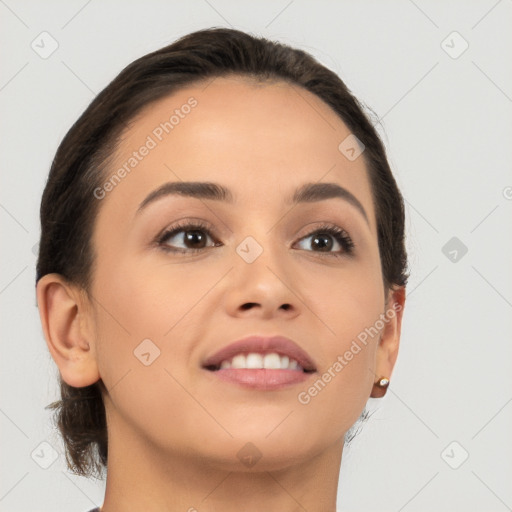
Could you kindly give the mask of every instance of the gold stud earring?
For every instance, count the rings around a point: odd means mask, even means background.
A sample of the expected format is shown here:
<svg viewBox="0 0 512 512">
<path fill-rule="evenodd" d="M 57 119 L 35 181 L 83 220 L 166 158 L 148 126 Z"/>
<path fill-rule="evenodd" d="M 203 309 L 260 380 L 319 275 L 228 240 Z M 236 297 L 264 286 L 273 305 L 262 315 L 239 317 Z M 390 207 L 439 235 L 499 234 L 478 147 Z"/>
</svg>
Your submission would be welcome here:
<svg viewBox="0 0 512 512">
<path fill-rule="evenodd" d="M 384 388 L 386 388 L 389 384 L 389 379 L 385 377 L 381 377 L 377 383 L 379 387 Z"/>
</svg>

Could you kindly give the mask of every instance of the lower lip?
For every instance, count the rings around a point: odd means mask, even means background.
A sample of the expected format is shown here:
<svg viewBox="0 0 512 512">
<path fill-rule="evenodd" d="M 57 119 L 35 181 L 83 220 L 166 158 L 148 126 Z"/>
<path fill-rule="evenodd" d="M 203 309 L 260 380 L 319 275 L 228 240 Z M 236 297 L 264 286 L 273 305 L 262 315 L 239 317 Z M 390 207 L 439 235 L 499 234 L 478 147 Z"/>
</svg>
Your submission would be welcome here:
<svg viewBox="0 0 512 512">
<path fill-rule="evenodd" d="M 291 370 L 251 369 L 223 369 L 215 371 L 208 371 L 222 380 L 240 385 L 252 389 L 269 391 L 279 389 L 303 382 L 309 378 L 314 373 L 306 373 L 302 371 Z"/>
</svg>

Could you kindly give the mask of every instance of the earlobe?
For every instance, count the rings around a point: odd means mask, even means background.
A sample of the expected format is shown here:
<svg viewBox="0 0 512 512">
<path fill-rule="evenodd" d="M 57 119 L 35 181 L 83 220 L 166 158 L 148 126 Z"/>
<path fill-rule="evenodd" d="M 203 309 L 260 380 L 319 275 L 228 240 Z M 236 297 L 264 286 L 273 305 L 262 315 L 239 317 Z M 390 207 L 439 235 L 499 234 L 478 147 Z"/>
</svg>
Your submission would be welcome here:
<svg viewBox="0 0 512 512">
<path fill-rule="evenodd" d="M 75 387 L 83 387 L 95 383 L 100 377 L 95 356 L 95 351 L 90 349 L 94 340 L 91 339 L 90 319 L 79 291 L 76 287 L 70 284 L 59 274 L 47 274 L 40 279 L 37 284 L 37 299 L 41 323 L 46 342 L 51 355 L 58 367 L 62 378 L 68 384 Z"/>
<path fill-rule="evenodd" d="M 376 349 L 376 361 L 374 375 L 374 383 L 370 397 L 375 398 L 380 398 L 384 396 L 387 390 L 393 369 L 397 359 L 400 342 L 401 326 L 405 301 L 405 287 L 402 286 L 390 291 L 385 312 L 385 323 L 379 343 Z M 384 385 L 380 385 L 382 379 L 388 380 Z"/>
</svg>

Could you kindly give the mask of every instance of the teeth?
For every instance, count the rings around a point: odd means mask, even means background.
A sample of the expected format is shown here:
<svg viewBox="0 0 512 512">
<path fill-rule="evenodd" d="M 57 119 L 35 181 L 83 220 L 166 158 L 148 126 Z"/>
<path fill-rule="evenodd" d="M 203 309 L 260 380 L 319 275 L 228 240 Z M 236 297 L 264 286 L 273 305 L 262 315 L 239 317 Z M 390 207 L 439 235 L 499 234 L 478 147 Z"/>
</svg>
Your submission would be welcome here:
<svg viewBox="0 0 512 512">
<path fill-rule="evenodd" d="M 302 371 L 303 369 L 296 360 L 292 359 L 290 360 L 288 356 L 281 356 L 276 353 L 258 354 L 260 353 L 250 353 L 246 354 L 239 354 L 233 357 L 231 361 L 227 359 L 221 362 L 220 369 L 234 368 L 235 369 L 286 369 Z"/>
</svg>

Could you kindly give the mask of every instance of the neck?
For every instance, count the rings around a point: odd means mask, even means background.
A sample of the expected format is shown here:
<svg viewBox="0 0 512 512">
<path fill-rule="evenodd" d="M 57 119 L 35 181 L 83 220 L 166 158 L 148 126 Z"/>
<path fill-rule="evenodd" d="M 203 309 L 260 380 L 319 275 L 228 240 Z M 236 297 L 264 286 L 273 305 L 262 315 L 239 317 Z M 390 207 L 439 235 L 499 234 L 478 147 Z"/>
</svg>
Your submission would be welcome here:
<svg viewBox="0 0 512 512">
<path fill-rule="evenodd" d="M 295 457 L 295 461 L 271 466 L 265 465 L 263 458 L 250 469 L 241 472 L 238 464 L 235 469 L 228 466 L 226 461 L 212 460 L 199 456 L 168 451 L 155 447 L 146 439 L 142 439 L 133 431 L 126 428 L 109 431 L 113 425 L 109 425 L 108 469 L 105 498 L 101 512 L 127 512 L 131 510 L 143 510 L 147 512 L 212 512 L 221 510 L 225 512 L 259 512 L 263 510 L 270 512 L 335 512 L 339 473 L 343 448 L 343 438 L 322 452 L 308 457 Z"/>
</svg>

